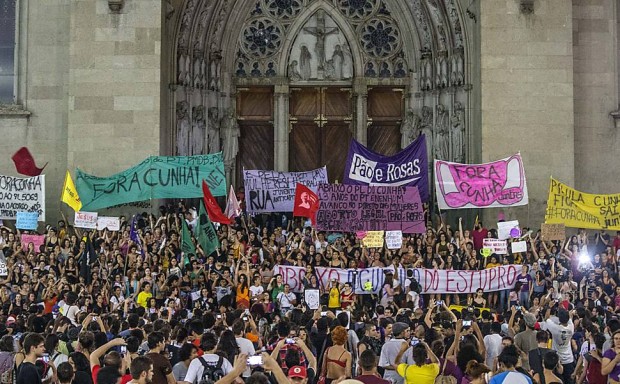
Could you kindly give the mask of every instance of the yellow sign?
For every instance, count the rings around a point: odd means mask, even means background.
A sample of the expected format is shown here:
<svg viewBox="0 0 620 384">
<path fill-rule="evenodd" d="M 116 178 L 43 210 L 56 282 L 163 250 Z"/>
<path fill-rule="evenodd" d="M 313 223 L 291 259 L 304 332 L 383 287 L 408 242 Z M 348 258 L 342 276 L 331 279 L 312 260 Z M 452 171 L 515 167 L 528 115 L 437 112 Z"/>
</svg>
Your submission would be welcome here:
<svg viewBox="0 0 620 384">
<path fill-rule="evenodd" d="M 366 235 L 362 240 L 363 244 L 365 247 L 374 248 L 379 248 L 383 247 L 384 233 L 384 231 L 367 231 Z"/>
<path fill-rule="evenodd" d="M 620 230 L 620 213 L 619 209 L 620 201 L 620 194 L 606 195 L 599 195 L 584 193 L 576 190 L 552 178 L 551 180 L 545 219 L 545 223 L 552 224 L 565 224 L 566 227 L 596 229 Z"/>
<path fill-rule="evenodd" d="M 492 254 L 492 250 L 489 248 L 481 248 L 480 253 L 483 257 L 487 257 L 491 255 Z"/>
</svg>

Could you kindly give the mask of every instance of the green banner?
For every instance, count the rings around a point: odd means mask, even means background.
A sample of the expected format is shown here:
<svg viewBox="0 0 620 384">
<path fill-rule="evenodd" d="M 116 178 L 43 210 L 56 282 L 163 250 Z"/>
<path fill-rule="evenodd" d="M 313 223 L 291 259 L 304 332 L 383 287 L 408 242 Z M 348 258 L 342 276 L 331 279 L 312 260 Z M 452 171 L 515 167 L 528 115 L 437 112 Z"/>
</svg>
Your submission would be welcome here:
<svg viewBox="0 0 620 384">
<path fill-rule="evenodd" d="M 220 246 L 219 239 L 211 221 L 210 220 L 205 210 L 204 204 L 201 200 L 197 223 L 194 229 L 194 233 L 197 240 L 205 255 L 208 256 L 217 250 Z"/>
<path fill-rule="evenodd" d="M 78 168 L 76 172 L 76 186 L 82 205 L 82 211 L 92 211 L 117 205 L 154 199 L 177 198 L 195 198 L 203 196 L 201 184 L 204 178 L 214 196 L 226 196 L 226 184 L 222 152 L 214 154 L 189 156 L 151 156 L 138 165 L 109 177 L 99 177 L 85 173 Z"/>
</svg>

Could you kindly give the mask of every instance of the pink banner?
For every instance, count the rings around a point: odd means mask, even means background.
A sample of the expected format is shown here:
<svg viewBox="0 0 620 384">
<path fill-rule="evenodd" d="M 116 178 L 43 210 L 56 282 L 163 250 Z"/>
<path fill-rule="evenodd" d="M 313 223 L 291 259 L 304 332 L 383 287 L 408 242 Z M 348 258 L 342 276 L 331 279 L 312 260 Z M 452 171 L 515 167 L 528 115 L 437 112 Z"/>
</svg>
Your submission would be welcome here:
<svg viewBox="0 0 620 384">
<path fill-rule="evenodd" d="M 435 180 L 437 201 L 440 209 L 481 208 L 516 206 L 528 204 L 528 194 L 523 162 L 519 153 L 510 157 L 489 163 L 481 164 L 460 164 L 435 159 Z"/>
<path fill-rule="evenodd" d="M 26 248 L 27 250 L 28 244 L 32 242 L 34 244 L 35 250 L 38 253 L 40 250 L 40 246 L 44 244 L 45 236 L 43 235 L 32 235 L 22 234 L 21 237 L 21 243 L 23 247 L 24 251 Z"/>
</svg>

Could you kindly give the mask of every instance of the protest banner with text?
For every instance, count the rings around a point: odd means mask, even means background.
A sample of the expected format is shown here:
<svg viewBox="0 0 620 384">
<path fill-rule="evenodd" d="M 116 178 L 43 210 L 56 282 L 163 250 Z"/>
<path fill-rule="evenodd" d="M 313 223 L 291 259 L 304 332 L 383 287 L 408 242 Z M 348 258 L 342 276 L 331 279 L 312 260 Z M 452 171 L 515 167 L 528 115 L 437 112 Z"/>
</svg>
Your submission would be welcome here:
<svg viewBox="0 0 620 384">
<path fill-rule="evenodd" d="M 507 241 L 505 240 L 501 240 L 489 238 L 485 238 L 484 240 L 483 238 L 483 248 L 490 249 L 492 254 L 493 253 L 500 255 L 506 254 L 508 253 L 507 248 Z"/>
<path fill-rule="evenodd" d="M 423 209 L 417 187 L 370 186 L 337 184 L 321 184 L 318 191 L 320 206 L 317 216 L 317 230 L 354 232 L 361 231 L 394 230 L 400 230 L 404 233 L 425 233 L 425 226 Z"/>
<path fill-rule="evenodd" d="M 375 248 L 382 248 L 384 239 L 384 231 L 367 231 L 365 236 L 362 239 L 362 243 L 364 247 Z"/>
<path fill-rule="evenodd" d="M 33 243 L 34 247 L 37 252 L 38 253 L 40 249 L 40 246 L 44 244 L 45 239 L 45 235 L 38 235 L 22 234 L 21 237 L 21 244 L 24 245 L 24 249 L 26 249 L 29 243 Z"/>
<path fill-rule="evenodd" d="M 402 246 L 403 238 L 402 231 L 396 230 L 398 231 L 386 231 L 385 236 L 386 245 L 388 249 L 400 249 Z"/>
<path fill-rule="evenodd" d="M 23 178 L 0 175 L 0 219 L 6 219 L 15 220 L 17 217 L 17 212 L 38 212 L 38 221 L 45 221 L 45 176 L 43 175 L 27 178 Z"/>
<path fill-rule="evenodd" d="M 15 228 L 19 229 L 26 230 L 36 230 L 38 226 L 38 212 L 23 212 L 19 211 L 21 212 L 17 212 Z"/>
<path fill-rule="evenodd" d="M 428 172 L 428 162 L 425 136 L 422 134 L 408 146 L 400 152 L 391 156 L 382 155 L 372 151 L 355 140 L 351 140 L 346 162 L 343 183 L 353 185 L 384 186 L 402 186 L 417 187 L 422 202 L 428 201 L 429 195 Z"/>
<path fill-rule="evenodd" d="M 304 185 L 314 192 L 316 192 L 319 185 L 328 183 L 327 169 L 325 167 L 305 172 L 282 172 L 267 170 L 243 170 L 246 204 L 246 208 L 249 213 L 288 212 L 293 212 L 294 205 L 296 184 L 299 183 Z"/>
<path fill-rule="evenodd" d="M 214 196 L 226 196 L 226 184 L 222 153 L 188 156 L 150 156 L 141 163 L 129 169 L 108 177 L 98 177 L 76 169 L 76 185 L 82 205 L 82 211 L 93 211 L 121 204 L 155 199 L 180 198 L 198 198 L 203 196 L 201 180 L 205 180 Z"/>
<path fill-rule="evenodd" d="M 586 193 L 578 191 L 552 178 L 551 179 L 545 219 L 545 223 L 550 224 L 565 224 L 566 227 L 593 229 L 620 230 L 620 194 L 611 194 L 599 195 Z"/>
<path fill-rule="evenodd" d="M 484 164 L 462 164 L 439 160 L 435 160 L 435 175 L 436 195 L 439 208 L 444 210 L 466 208 L 485 208 L 528 205 L 528 194 L 524 168 L 520 153 L 510 157 Z"/>
<path fill-rule="evenodd" d="M 119 231 L 120 229 L 120 218 L 118 217 L 98 216 L 97 219 L 97 228 L 98 230 L 102 230 L 107 228 L 110 231 Z"/>
<path fill-rule="evenodd" d="M 542 238 L 546 241 L 554 241 L 556 240 L 561 241 L 565 240 L 566 236 L 565 231 L 565 224 L 547 224 L 543 223 L 541 226 L 541 234 Z"/>
<path fill-rule="evenodd" d="M 509 289 L 513 288 L 521 270 L 521 266 L 511 265 L 505 265 L 498 267 L 482 270 L 440 270 L 419 268 L 411 269 L 413 278 L 419 283 L 423 294 L 448 293 L 462 294 L 467 293 L 474 293 L 480 288 L 487 292 Z M 378 294 L 383 287 L 386 271 L 393 272 L 393 268 L 381 268 L 375 267 L 359 269 L 351 269 L 316 267 L 315 271 L 322 288 L 329 287 L 329 282 L 334 279 L 341 283 L 350 282 L 354 285 L 356 294 Z M 306 272 L 304 267 L 276 265 L 273 272 L 282 275 L 284 283 L 289 284 L 293 292 L 303 292 L 303 282 Z M 406 269 L 399 268 L 398 275 L 401 286 L 408 286 Z M 371 289 L 364 288 L 371 285 Z"/>
<path fill-rule="evenodd" d="M 94 229 L 98 228 L 97 227 L 98 212 L 89 212 L 79 211 L 75 212 L 74 219 L 74 226 L 78 228 Z"/>
</svg>

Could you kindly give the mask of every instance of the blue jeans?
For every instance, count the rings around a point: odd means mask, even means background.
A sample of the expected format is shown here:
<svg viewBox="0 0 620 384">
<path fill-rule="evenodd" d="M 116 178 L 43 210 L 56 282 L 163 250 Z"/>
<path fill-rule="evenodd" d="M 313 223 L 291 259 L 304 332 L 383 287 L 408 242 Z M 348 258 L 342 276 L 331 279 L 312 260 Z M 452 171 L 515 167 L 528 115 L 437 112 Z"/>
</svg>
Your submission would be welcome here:
<svg viewBox="0 0 620 384">
<path fill-rule="evenodd" d="M 510 292 L 510 290 L 503 290 L 498 293 L 500 293 L 499 297 L 498 308 L 500 308 L 503 310 L 505 310 L 507 308 L 508 304 L 508 300 Z"/>
<path fill-rule="evenodd" d="M 529 301 L 529 291 L 523 291 L 519 292 L 519 304 L 527 309 L 529 309 L 530 304 Z"/>
</svg>

